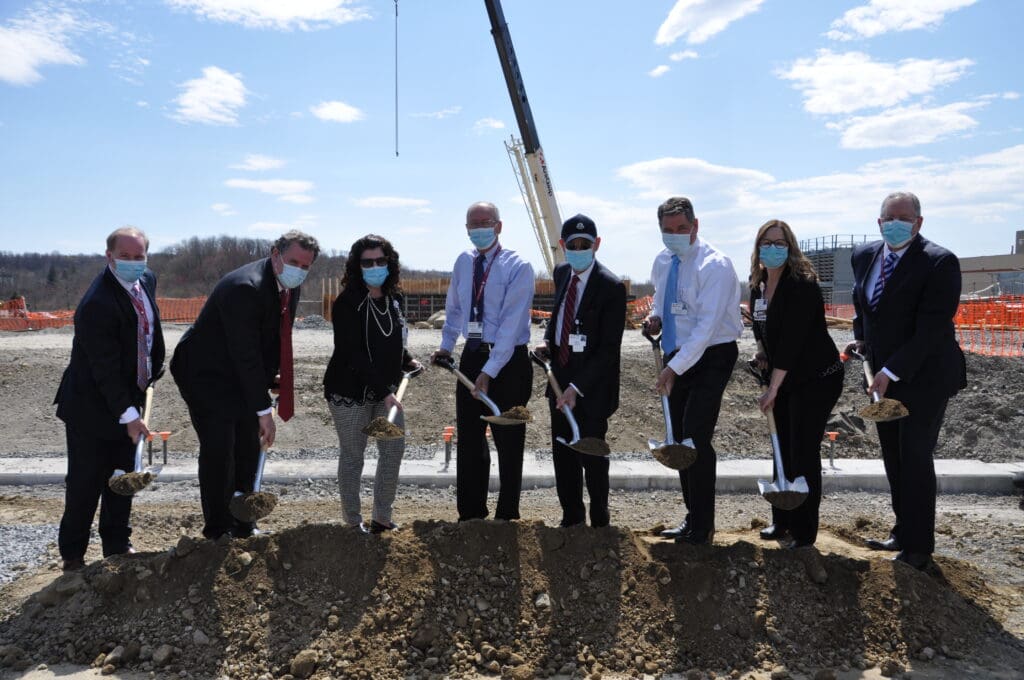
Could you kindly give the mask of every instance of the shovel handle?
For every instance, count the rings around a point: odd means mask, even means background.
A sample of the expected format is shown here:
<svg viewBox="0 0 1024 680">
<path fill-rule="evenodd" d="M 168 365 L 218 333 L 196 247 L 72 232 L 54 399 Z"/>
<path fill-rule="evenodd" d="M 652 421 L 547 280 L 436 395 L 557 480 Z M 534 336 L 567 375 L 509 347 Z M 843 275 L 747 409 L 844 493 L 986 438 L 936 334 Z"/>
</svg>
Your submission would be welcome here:
<svg viewBox="0 0 1024 680">
<path fill-rule="evenodd" d="M 147 428 L 152 407 L 154 389 L 152 385 L 146 388 L 143 411 L 140 417 L 143 423 Z M 140 472 L 143 468 L 142 462 L 144 443 L 146 438 L 140 435 L 136 444 L 134 463 L 134 472 Z"/>
<path fill-rule="evenodd" d="M 766 412 L 773 451 L 773 457 L 777 475 L 776 483 L 780 491 L 786 491 L 789 485 L 787 475 L 786 477 L 781 454 L 781 448 L 774 416 L 773 409 L 769 408 Z"/>
<path fill-rule="evenodd" d="M 471 380 L 455 367 L 453 358 L 449 356 L 434 359 L 434 364 L 446 369 L 453 373 L 459 381 L 472 393 L 477 389 L 475 384 Z M 501 411 L 494 402 L 484 392 L 478 392 L 477 399 L 485 404 L 492 412 L 496 416 L 500 416 Z"/>
<path fill-rule="evenodd" d="M 254 480 L 253 489 L 254 492 L 259 492 L 261 488 L 267 449 L 265 446 L 261 446 Z"/>
<path fill-rule="evenodd" d="M 854 351 L 849 354 L 862 360 L 862 365 L 865 378 L 869 387 L 874 381 L 875 376 L 869 361 L 863 354 Z M 876 392 L 871 392 L 870 395 L 872 403 L 877 403 L 881 400 L 881 396 Z"/>
<path fill-rule="evenodd" d="M 545 370 L 547 380 L 555 396 L 556 400 L 561 398 L 563 393 L 552 371 L 550 362 L 542 357 L 536 352 L 531 352 L 530 355 L 531 359 Z"/>
<path fill-rule="evenodd" d="M 400 402 L 403 397 L 410 380 L 410 376 L 408 374 L 403 377 L 395 393 L 395 398 Z"/>
</svg>

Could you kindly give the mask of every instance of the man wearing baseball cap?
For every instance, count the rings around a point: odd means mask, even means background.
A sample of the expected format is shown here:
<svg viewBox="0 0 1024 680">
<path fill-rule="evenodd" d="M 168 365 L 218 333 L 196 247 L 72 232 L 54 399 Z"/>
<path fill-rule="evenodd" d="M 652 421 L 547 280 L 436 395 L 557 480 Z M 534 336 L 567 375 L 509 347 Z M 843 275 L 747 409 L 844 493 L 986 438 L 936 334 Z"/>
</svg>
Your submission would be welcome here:
<svg viewBox="0 0 1024 680">
<path fill-rule="evenodd" d="M 556 400 L 549 386 L 547 393 L 551 415 L 553 460 L 557 491 L 563 514 L 559 526 L 566 527 L 585 523 L 586 512 L 583 500 L 584 476 L 590 500 L 590 522 L 593 527 L 608 526 L 609 461 L 607 457 L 579 453 L 556 440 L 571 441 L 572 435 L 568 421 L 560 409 L 566 405 L 571 409 L 579 427 L 581 438 L 591 437 L 603 439 L 608 430 L 608 420 L 619 405 L 620 349 L 626 315 L 626 293 L 624 283 L 593 257 L 601 244 L 594 221 L 579 213 L 563 223 L 559 242 L 568 261 L 556 267 L 553 273 L 556 293 L 551 319 L 545 335 L 545 343 L 537 348 L 539 353 L 550 354 L 554 374 L 563 391 L 562 397 Z"/>
</svg>

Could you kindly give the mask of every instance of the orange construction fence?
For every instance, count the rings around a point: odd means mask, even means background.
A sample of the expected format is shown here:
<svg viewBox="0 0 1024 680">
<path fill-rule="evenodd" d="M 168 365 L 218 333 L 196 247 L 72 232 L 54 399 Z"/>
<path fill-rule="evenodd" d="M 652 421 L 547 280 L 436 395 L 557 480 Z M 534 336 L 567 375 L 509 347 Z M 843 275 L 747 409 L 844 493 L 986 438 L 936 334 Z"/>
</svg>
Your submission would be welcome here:
<svg viewBox="0 0 1024 680">
<path fill-rule="evenodd" d="M 24 331 L 67 326 L 74 324 L 74 310 L 61 310 L 49 312 L 29 312 L 23 297 L 0 302 L 0 331 Z M 194 321 L 205 301 L 206 297 L 194 298 L 157 298 L 161 319 L 165 322 L 190 323 Z"/>
</svg>

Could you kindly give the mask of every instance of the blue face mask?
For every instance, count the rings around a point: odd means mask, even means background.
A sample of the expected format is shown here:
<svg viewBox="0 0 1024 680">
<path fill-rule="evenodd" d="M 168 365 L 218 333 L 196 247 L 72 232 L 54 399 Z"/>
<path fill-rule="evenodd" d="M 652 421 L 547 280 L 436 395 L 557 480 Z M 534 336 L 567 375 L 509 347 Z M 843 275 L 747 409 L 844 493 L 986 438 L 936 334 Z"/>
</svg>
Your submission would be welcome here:
<svg viewBox="0 0 1024 680">
<path fill-rule="evenodd" d="M 497 237 L 494 227 L 479 227 L 468 230 L 469 237 L 474 246 L 480 250 L 485 250 L 491 246 L 495 241 Z"/>
<path fill-rule="evenodd" d="M 566 260 L 573 270 L 577 272 L 581 272 L 587 269 L 594 261 L 594 251 L 590 248 L 583 250 L 576 250 L 566 249 L 565 254 Z"/>
<path fill-rule="evenodd" d="M 134 260 L 130 260 L 114 259 L 116 277 L 128 284 L 134 284 L 142 275 L 145 271 L 147 266 L 147 260 L 138 261 Z"/>
<path fill-rule="evenodd" d="M 368 286 L 375 287 L 379 287 L 384 283 L 388 276 L 389 272 L 387 265 L 383 266 L 375 266 L 362 269 L 362 276 L 364 281 Z"/>
<path fill-rule="evenodd" d="M 913 236 L 913 223 L 895 219 L 881 223 L 881 233 L 884 240 L 891 249 L 897 249 L 907 244 Z"/>
<path fill-rule="evenodd" d="M 662 233 L 662 240 L 664 245 L 677 256 L 681 258 L 685 256 L 690 250 L 692 246 L 690 240 L 692 235 L 688 234 Z"/>
<path fill-rule="evenodd" d="M 784 246 L 768 245 L 761 245 L 758 250 L 760 262 L 767 268 L 772 269 L 780 267 L 784 265 L 788 258 L 788 247 Z"/>
<path fill-rule="evenodd" d="M 285 288 L 293 289 L 301 285 L 304 281 L 308 272 L 300 267 L 284 263 L 282 272 L 278 275 L 278 279 Z"/>
</svg>

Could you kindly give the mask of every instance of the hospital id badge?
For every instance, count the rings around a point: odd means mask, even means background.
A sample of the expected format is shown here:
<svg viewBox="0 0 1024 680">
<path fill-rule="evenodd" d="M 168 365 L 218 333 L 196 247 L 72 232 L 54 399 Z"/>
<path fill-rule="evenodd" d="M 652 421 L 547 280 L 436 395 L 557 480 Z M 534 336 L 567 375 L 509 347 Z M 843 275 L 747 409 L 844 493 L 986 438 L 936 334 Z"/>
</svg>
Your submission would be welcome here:
<svg viewBox="0 0 1024 680">
<path fill-rule="evenodd" d="M 755 299 L 753 318 L 756 321 L 765 321 L 766 319 L 767 302 L 762 298 Z"/>
<path fill-rule="evenodd" d="M 685 303 L 681 302 L 675 302 L 671 304 L 670 310 L 672 315 L 684 317 L 688 315 L 688 311 Z"/>
<path fill-rule="evenodd" d="M 483 323 L 479 321 L 470 321 L 467 325 L 467 339 L 481 340 L 483 336 Z"/>
<path fill-rule="evenodd" d="M 569 334 L 569 344 L 572 352 L 582 352 L 586 347 L 587 338 L 586 335 L 580 334 Z"/>
</svg>

